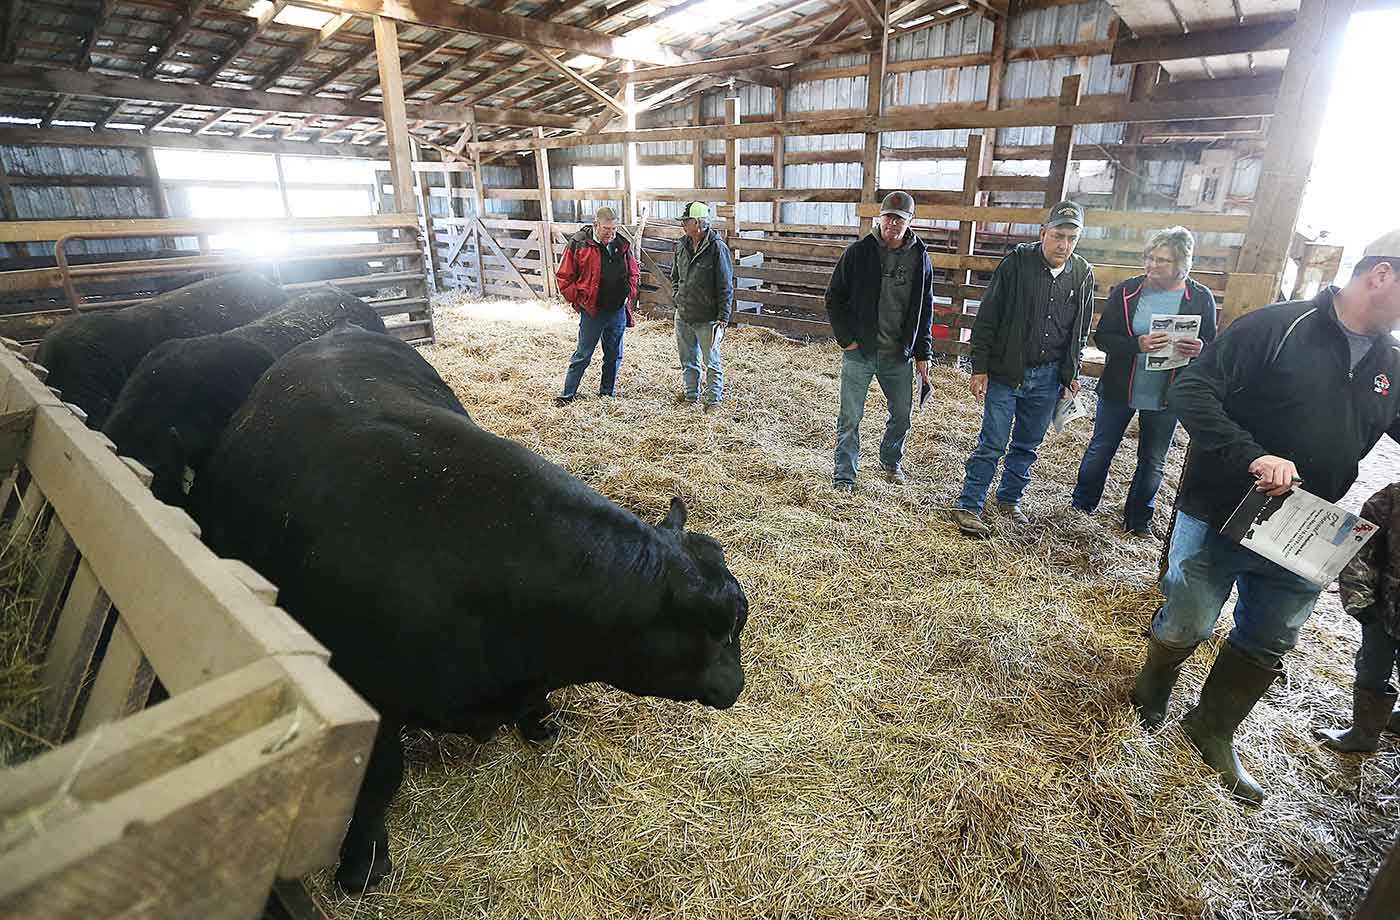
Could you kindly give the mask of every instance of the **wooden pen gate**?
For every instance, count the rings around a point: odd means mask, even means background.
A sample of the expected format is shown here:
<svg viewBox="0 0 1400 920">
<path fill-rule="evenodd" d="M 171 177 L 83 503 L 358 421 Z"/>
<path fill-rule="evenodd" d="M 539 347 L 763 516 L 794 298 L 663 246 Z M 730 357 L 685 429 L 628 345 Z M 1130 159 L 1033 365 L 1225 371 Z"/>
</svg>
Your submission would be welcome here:
<svg viewBox="0 0 1400 920">
<path fill-rule="evenodd" d="M 328 652 L 274 604 L 276 589 L 243 563 L 218 558 L 199 541 L 197 526 L 185 513 L 155 500 L 146 487 L 150 473 L 116 454 L 109 439 L 84 427 L 82 414 L 44 386 L 13 340 L 0 353 L 0 469 L 10 471 L 3 487 L 11 535 L 38 545 L 37 617 L 29 640 L 41 656 L 45 688 L 41 733 L 55 748 L 0 774 L 0 917 L 17 918 L 151 917 L 258 918 L 275 878 L 295 878 L 335 862 L 377 726 L 377 715 L 327 668 Z M 169 698 L 144 709 L 156 678 Z"/>
</svg>

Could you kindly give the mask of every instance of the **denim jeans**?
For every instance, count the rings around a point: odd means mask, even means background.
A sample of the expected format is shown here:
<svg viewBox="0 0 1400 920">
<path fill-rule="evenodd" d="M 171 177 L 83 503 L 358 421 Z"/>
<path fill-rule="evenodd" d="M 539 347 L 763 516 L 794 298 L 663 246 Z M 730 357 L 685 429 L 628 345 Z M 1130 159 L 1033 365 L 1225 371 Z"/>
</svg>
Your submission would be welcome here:
<svg viewBox="0 0 1400 920">
<path fill-rule="evenodd" d="M 976 513 L 982 510 L 999 462 L 1005 456 L 1003 471 L 997 493 L 997 500 L 1006 504 L 1019 503 L 1030 480 L 1029 473 L 1053 416 L 1061 390 L 1058 364 L 1051 363 L 1028 368 L 1020 386 L 1014 388 L 995 380 L 990 380 L 984 399 L 984 413 L 978 444 L 965 464 L 966 476 L 957 504 L 958 508 Z"/>
<path fill-rule="evenodd" d="M 859 427 L 863 416 L 872 377 L 877 380 L 888 402 L 889 414 L 879 451 L 880 463 L 886 467 L 897 467 L 901 462 L 910 425 L 912 406 L 913 362 L 898 356 L 883 356 L 873 359 L 865 357 L 859 349 L 843 351 L 840 384 L 840 406 L 837 424 L 834 482 L 853 484 L 856 478 L 860 442 Z"/>
<path fill-rule="evenodd" d="M 1377 617 L 1362 624 L 1361 646 L 1356 656 L 1356 687 L 1379 692 L 1389 692 L 1391 676 L 1400 664 L 1400 641 L 1390 635 L 1386 628 Z"/>
<path fill-rule="evenodd" d="M 575 396 L 584 373 L 590 362 L 593 352 L 601 340 L 603 352 L 600 387 L 600 395 L 609 396 L 614 394 L 616 377 L 621 363 L 623 338 L 626 327 L 626 309 L 620 308 L 609 312 L 601 312 L 596 320 L 586 312 L 581 312 L 578 335 L 578 343 L 567 370 L 562 397 L 571 398 Z"/>
<path fill-rule="evenodd" d="M 677 344 L 683 376 L 685 398 L 694 402 L 699 398 L 702 360 L 706 371 L 705 403 L 720 403 L 723 393 L 724 375 L 719 347 L 724 334 L 724 327 L 718 327 L 712 322 L 691 324 L 677 318 L 675 322 Z"/>
<path fill-rule="evenodd" d="M 1124 506 L 1124 524 L 1127 529 L 1142 531 L 1149 530 L 1155 508 L 1155 498 L 1163 477 L 1166 456 L 1171 445 L 1177 421 L 1175 414 L 1169 410 L 1137 410 L 1100 395 L 1095 418 L 1093 433 L 1081 463 L 1071 501 L 1074 507 L 1091 514 L 1100 502 L 1111 463 L 1134 413 L 1139 414 L 1139 438 L 1136 467 Z"/>
<path fill-rule="evenodd" d="M 1161 585 L 1165 600 L 1152 619 L 1152 634 L 1162 645 L 1179 649 L 1191 648 L 1210 637 L 1232 588 L 1238 586 L 1238 599 L 1234 612 L 1235 625 L 1227 637 L 1232 645 L 1262 666 L 1271 667 L 1296 645 L 1298 634 L 1314 607 L 1322 589 L 1216 532 L 1204 522 L 1178 511 L 1168 553 L 1168 564 Z"/>
</svg>

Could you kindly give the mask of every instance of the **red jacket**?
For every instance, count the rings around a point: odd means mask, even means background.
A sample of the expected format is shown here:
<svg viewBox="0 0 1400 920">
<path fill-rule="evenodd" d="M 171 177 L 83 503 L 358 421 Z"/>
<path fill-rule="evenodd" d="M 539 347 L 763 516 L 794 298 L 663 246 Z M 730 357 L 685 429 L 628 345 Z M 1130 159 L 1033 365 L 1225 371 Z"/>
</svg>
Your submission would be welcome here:
<svg viewBox="0 0 1400 920">
<path fill-rule="evenodd" d="M 561 295 L 579 312 L 586 312 L 596 319 L 601 269 L 601 255 L 593 237 L 593 227 L 585 226 L 570 238 L 556 273 L 557 286 Z M 635 325 L 633 306 L 638 295 L 639 267 L 626 239 L 619 235 L 614 239 L 624 258 L 628 279 L 628 294 L 625 304 L 628 328 Z"/>
</svg>

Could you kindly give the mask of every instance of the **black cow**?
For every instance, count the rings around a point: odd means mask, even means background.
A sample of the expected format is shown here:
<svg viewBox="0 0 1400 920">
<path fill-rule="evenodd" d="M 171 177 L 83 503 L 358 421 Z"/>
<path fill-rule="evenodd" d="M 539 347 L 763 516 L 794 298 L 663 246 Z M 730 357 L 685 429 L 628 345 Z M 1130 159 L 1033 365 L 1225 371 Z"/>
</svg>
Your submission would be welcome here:
<svg viewBox="0 0 1400 920">
<path fill-rule="evenodd" d="M 329 285 L 295 297 L 282 309 L 227 332 L 164 342 L 150 351 L 126 381 L 103 429 L 122 453 L 143 462 L 154 474 L 152 490 L 156 497 L 170 504 L 183 504 L 186 468 L 197 474 L 222 431 L 264 372 L 285 352 L 332 329 L 337 323 L 348 322 L 370 331 L 384 332 L 385 325 L 372 306 L 359 298 Z"/>
<path fill-rule="evenodd" d="M 226 331 L 241 326 L 283 305 L 288 298 L 283 289 L 251 271 L 196 282 L 125 309 L 81 314 L 67 319 L 44 336 L 35 359 L 49 371 L 47 384 L 60 390 L 63 399 L 85 410 L 89 427 L 101 429 L 128 376 L 151 349 L 164 341 Z"/>
<path fill-rule="evenodd" d="M 489 739 L 501 725 L 541 712 L 548 691 L 594 680 L 633 693 L 728 708 L 744 688 L 739 639 L 747 619 L 748 603 L 714 538 L 684 531 L 686 507 L 676 498 L 659 526 L 649 525 L 527 448 L 479 428 L 431 366 L 409 346 L 388 336 L 340 329 L 289 352 L 264 375 L 221 439 L 191 494 L 194 515 L 213 550 L 248 562 L 280 588 L 279 603 L 331 650 L 331 665 L 381 713 L 381 725 L 343 848 L 337 881 L 352 893 L 376 883 L 389 869 L 384 814 L 402 779 L 401 727 L 407 725 Z"/>
</svg>

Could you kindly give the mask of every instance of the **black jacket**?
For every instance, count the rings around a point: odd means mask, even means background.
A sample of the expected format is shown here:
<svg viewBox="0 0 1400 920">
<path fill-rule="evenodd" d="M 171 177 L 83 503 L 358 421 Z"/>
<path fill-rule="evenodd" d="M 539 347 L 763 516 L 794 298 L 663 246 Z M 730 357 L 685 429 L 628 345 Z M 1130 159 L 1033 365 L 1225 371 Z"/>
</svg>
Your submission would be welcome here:
<svg viewBox="0 0 1400 920">
<path fill-rule="evenodd" d="M 1254 484 L 1248 465 L 1265 454 L 1294 461 L 1306 490 L 1329 501 L 1340 500 L 1355 480 L 1359 462 L 1385 433 L 1400 435 L 1400 343 L 1390 336 L 1373 346 L 1352 371 L 1348 343 L 1336 320 L 1333 299 L 1336 288 L 1325 288 L 1313 300 L 1282 303 L 1254 310 L 1235 322 L 1182 373 L 1168 391 L 1168 406 L 1177 413 L 1192 439 L 1177 502 L 1181 511 L 1219 528 Z"/>
<path fill-rule="evenodd" d="M 971 334 L 972 374 L 986 374 L 1013 387 L 1021 385 L 1026 367 L 1026 342 L 1031 319 L 1030 308 L 1041 301 L 1035 286 L 1042 282 L 1045 263 L 1038 243 L 1024 243 L 1015 247 L 999 264 L 978 307 Z M 1065 386 L 1077 377 L 1092 315 L 1094 281 L 1091 266 L 1081 256 L 1073 254 L 1067 266 L 1078 303 L 1073 328 L 1077 333 L 1067 345 L 1060 367 L 1060 382 Z"/>
<path fill-rule="evenodd" d="M 857 341 L 864 356 L 873 357 L 877 352 L 880 293 L 883 278 L 879 248 L 881 243 L 872 232 L 848 247 L 843 253 L 834 270 L 825 295 L 826 308 L 836 340 L 843 349 Z M 926 249 L 921 239 L 914 233 L 913 246 L 922 265 L 922 280 L 912 288 L 901 331 L 901 350 L 904 358 L 925 361 L 931 357 L 932 294 L 931 289 L 932 275 Z"/>
<path fill-rule="evenodd" d="M 1132 331 L 1132 319 L 1139 305 L 1139 297 L 1146 275 L 1140 275 L 1121 282 L 1110 291 L 1094 335 L 1096 346 L 1106 353 L 1106 363 L 1097 389 L 1100 394 L 1125 406 L 1129 401 L 1133 379 L 1141 352 L 1137 337 Z M 1216 305 L 1212 291 L 1188 277 L 1179 310 L 1180 314 L 1201 315 L 1200 338 L 1207 345 L 1216 338 Z M 1175 380 L 1177 369 L 1168 371 L 1168 387 Z"/>
</svg>

